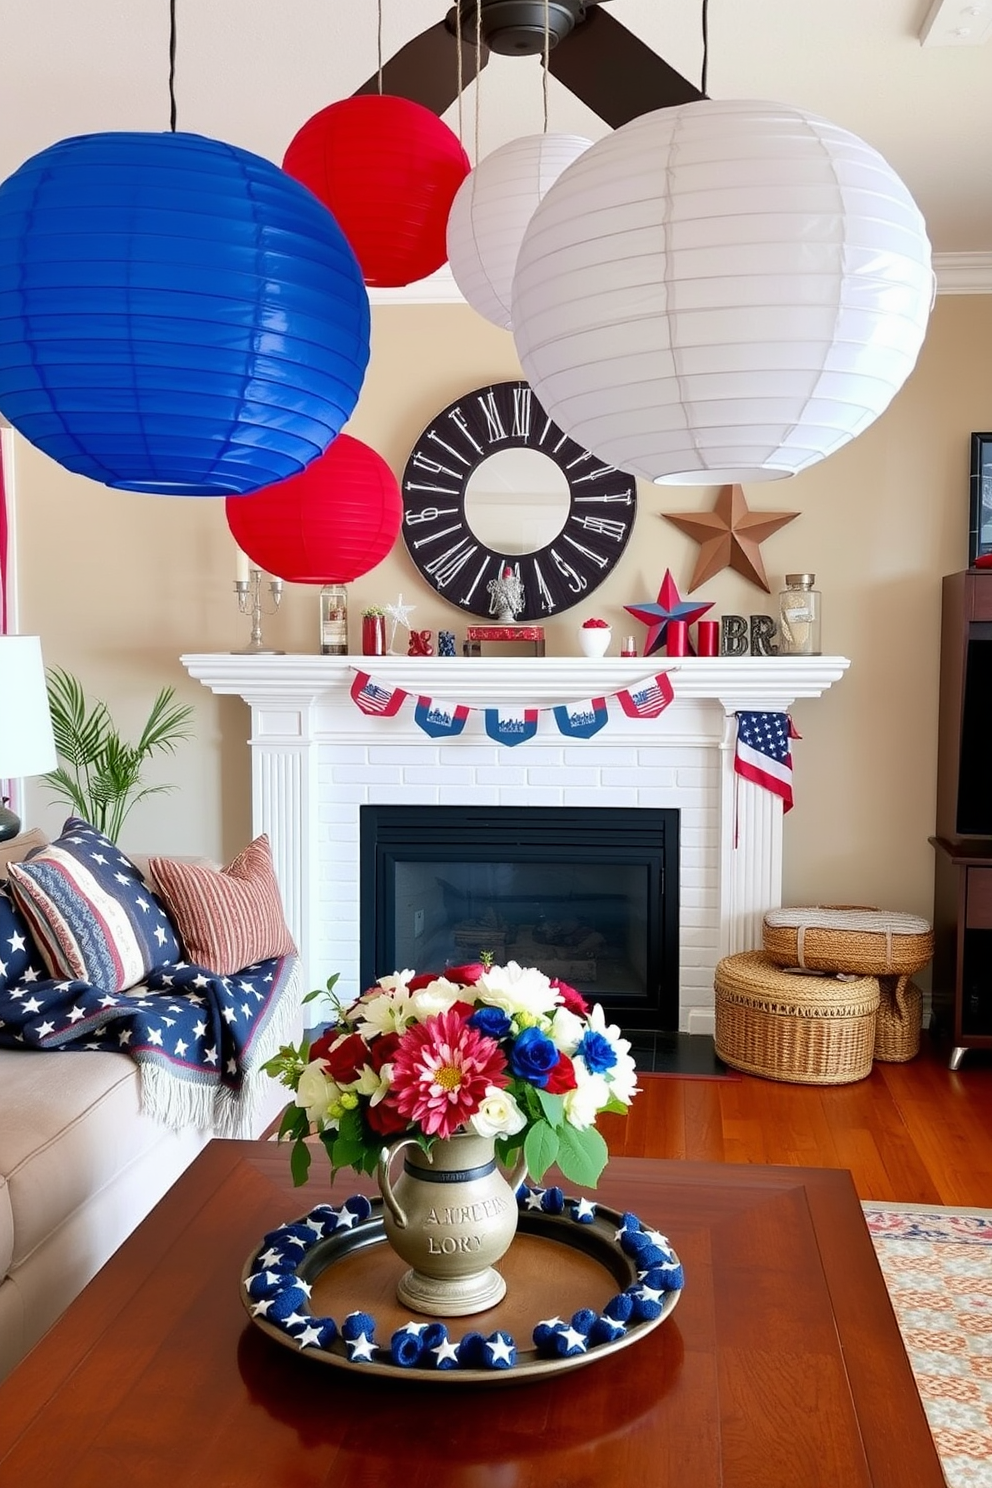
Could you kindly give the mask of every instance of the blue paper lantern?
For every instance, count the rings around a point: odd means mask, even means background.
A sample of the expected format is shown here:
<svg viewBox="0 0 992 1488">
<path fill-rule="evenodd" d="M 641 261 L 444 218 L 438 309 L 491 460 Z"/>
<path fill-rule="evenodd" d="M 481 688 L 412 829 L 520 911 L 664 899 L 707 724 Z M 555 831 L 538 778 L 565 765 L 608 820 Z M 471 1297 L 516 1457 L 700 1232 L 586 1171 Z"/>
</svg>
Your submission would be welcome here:
<svg viewBox="0 0 992 1488">
<path fill-rule="evenodd" d="M 28 160 L 0 186 L 0 409 L 23 436 L 68 469 L 115 488 L 176 495 L 241 495 L 298 473 L 327 448 L 355 408 L 369 355 L 369 303 L 360 268 L 332 214 L 309 191 L 269 161 L 231 145 L 194 134 L 99 133 L 63 140 Z"/>
</svg>

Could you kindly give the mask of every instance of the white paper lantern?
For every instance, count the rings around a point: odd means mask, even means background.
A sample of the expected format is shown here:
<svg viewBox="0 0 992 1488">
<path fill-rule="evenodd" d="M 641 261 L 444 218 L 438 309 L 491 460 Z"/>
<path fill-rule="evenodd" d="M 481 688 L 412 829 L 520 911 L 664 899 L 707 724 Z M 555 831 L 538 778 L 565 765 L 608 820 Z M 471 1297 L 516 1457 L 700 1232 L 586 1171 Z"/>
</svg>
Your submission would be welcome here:
<svg viewBox="0 0 992 1488">
<path fill-rule="evenodd" d="M 934 282 L 924 220 L 905 186 L 873 147 L 825 120 L 784 104 L 706 101 L 644 114 L 595 144 L 564 172 L 537 209 L 524 235 L 511 295 L 515 343 L 526 375 L 545 411 L 579 444 L 622 470 L 665 484 L 716 484 L 787 477 L 821 460 L 863 431 L 883 412 L 914 367 L 933 302 Z"/>
<path fill-rule="evenodd" d="M 590 140 L 576 135 L 542 134 L 516 138 L 484 158 L 463 181 L 453 201 L 447 228 L 448 258 L 455 282 L 469 304 L 487 319 L 504 329 L 511 328 L 510 300 L 512 280 L 524 232 L 542 198 L 567 167 L 592 144 Z"/>
</svg>

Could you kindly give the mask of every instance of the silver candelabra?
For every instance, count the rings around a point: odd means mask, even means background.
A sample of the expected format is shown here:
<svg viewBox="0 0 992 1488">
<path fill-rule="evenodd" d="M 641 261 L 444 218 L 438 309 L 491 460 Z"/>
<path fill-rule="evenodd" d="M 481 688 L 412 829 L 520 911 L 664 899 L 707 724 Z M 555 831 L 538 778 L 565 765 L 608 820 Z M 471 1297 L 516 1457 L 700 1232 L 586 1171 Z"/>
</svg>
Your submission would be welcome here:
<svg viewBox="0 0 992 1488">
<path fill-rule="evenodd" d="M 251 616 L 252 628 L 249 644 L 236 650 L 231 654 L 285 654 L 280 650 L 263 644 L 261 623 L 263 614 L 262 601 L 262 570 L 253 567 L 249 571 L 249 578 L 245 580 L 239 579 L 234 581 L 234 589 L 237 596 L 240 613 Z M 268 587 L 272 597 L 273 607 L 268 613 L 273 615 L 280 605 L 283 589 L 283 581 L 277 577 L 269 581 Z"/>
</svg>

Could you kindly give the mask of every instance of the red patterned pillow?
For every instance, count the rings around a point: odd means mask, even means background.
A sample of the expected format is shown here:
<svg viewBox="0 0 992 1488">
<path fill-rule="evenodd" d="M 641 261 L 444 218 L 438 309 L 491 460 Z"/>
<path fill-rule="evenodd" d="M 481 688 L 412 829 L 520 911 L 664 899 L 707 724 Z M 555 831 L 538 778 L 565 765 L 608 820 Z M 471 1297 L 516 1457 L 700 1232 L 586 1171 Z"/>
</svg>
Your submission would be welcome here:
<svg viewBox="0 0 992 1488">
<path fill-rule="evenodd" d="M 259 961 L 297 952 L 286 922 L 267 835 L 260 836 L 242 851 L 228 867 L 219 871 L 167 858 L 151 857 L 148 865 L 177 927 L 187 960 L 225 977 Z"/>
</svg>

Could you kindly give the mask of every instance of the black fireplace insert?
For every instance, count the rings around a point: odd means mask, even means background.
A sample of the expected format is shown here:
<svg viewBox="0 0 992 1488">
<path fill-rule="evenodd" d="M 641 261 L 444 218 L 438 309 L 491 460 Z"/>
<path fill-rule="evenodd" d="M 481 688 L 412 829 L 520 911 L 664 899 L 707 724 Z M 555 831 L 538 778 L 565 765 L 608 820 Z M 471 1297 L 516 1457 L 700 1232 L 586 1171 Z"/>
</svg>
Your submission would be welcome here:
<svg viewBox="0 0 992 1488">
<path fill-rule="evenodd" d="M 624 1032 L 677 1030 L 679 1007 L 678 938 L 679 812 L 671 808 L 366 806 L 360 810 L 361 985 L 404 967 L 439 972 L 491 952 L 495 961 L 536 966 L 598 1002 Z"/>
</svg>

